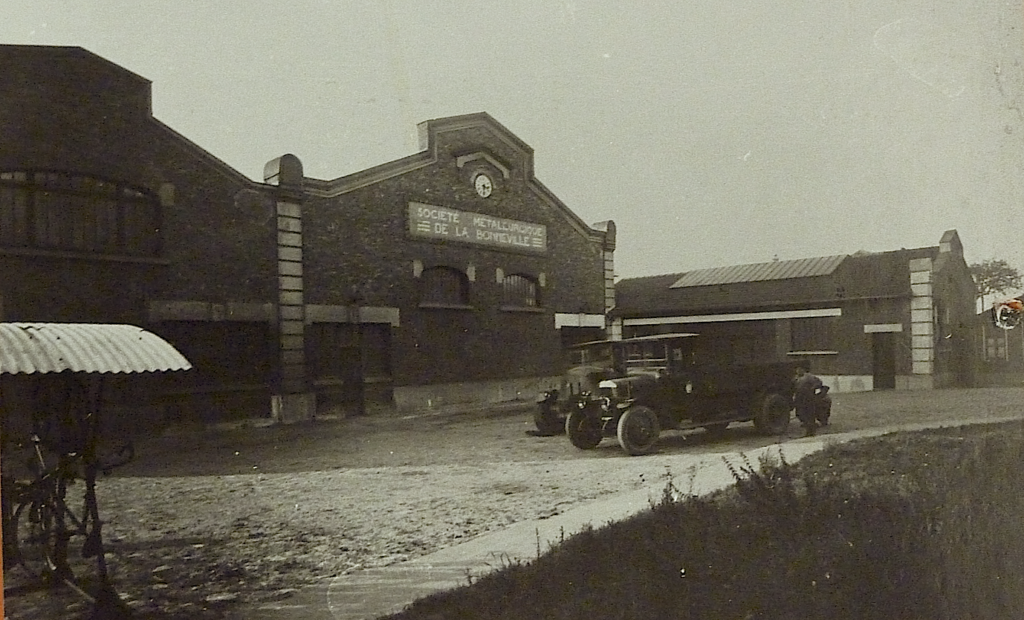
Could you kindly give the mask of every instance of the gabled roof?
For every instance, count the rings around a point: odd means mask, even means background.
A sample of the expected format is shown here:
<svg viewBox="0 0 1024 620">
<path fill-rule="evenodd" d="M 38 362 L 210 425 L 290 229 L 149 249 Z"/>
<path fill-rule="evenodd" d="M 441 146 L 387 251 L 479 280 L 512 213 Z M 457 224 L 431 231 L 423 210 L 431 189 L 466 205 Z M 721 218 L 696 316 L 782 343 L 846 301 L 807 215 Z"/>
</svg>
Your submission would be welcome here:
<svg viewBox="0 0 1024 620">
<path fill-rule="evenodd" d="M 664 314 L 749 311 L 755 308 L 779 308 L 810 303 L 817 304 L 835 300 L 837 293 L 837 278 L 848 261 L 866 262 L 860 268 L 869 274 L 878 270 L 873 266 L 889 254 L 884 253 L 867 256 L 832 256 L 731 266 L 620 280 L 616 285 L 616 304 L 613 314 L 620 316 L 660 316 Z M 870 287 L 881 295 L 895 294 L 886 283 L 881 289 L 873 283 Z"/>
<path fill-rule="evenodd" d="M 851 255 L 839 255 L 711 268 L 678 273 L 624 279 L 616 283 L 616 304 L 612 314 L 623 317 L 650 317 L 694 313 L 750 312 L 754 309 L 793 308 L 802 305 L 834 304 L 839 300 L 854 297 L 886 298 L 909 296 L 908 260 L 931 257 L 935 271 L 952 257 L 958 257 L 962 263 L 961 247 L 955 229 L 945 233 L 939 246 L 881 252 L 858 252 Z"/>
<path fill-rule="evenodd" d="M 593 239 L 606 239 L 614 246 L 614 224 L 609 234 L 607 228 L 595 229 L 587 224 L 534 176 L 534 150 L 485 111 L 468 114 L 431 119 L 417 124 L 421 151 L 412 155 L 330 180 L 324 180 L 307 177 L 304 181 L 305 190 L 315 196 L 329 198 L 350 192 L 434 164 L 438 161 L 439 136 L 443 140 L 445 134 L 474 129 L 483 129 L 509 147 L 520 162 L 493 162 L 503 173 L 508 174 L 508 165 L 520 165 L 530 190 L 551 209 L 563 217 L 582 234 Z M 479 156 L 486 156 L 482 150 Z"/>
<path fill-rule="evenodd" d="M 9 56 L 21 54 L 35 56 L 45 55 L 55 59 L 60 58 L 79 58 L 98 66 L 103 66 L 112 75 L 132 81 L 148 88 L 151 84 L 150 80 L 133 72 L 86 49 L 79 46 L 61 46 L 14 44 L 0 44 L 0 51 Z"/>
<path fill-rule="evenodd" d="M 696 270 L 684 273 L 669 288 L 683 288 L 687 287 L 787 279 L 829 275 L 843 262 L 847 255 L 830 256 L 721 267 Z"/>
<path fill-rule="evenodd" d="M 477 113 L 432 119 L 417 124 L 420 152 L 330 180 L 324 180 L 307 177 L 305 181 L 306 188 L 314 195 L 330 197 L 349 192 L 435 163 L 438 158 L 438 135 L 477 128 L 486 129 L 494 136 L 512 148 L 523 160 L 524 174 L 528 180 L 535 181 L 533 177 L 533 149 L 487 113 Z"/>
</svg>

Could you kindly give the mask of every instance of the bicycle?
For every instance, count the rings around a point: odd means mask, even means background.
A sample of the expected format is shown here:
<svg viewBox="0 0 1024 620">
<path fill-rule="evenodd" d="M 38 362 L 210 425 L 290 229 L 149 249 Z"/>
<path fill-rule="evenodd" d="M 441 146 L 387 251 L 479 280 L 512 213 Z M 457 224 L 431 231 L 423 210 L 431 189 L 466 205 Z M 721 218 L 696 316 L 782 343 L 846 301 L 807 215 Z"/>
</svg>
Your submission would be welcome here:
<svg viewBox="0 0 1024 620">
<path fill-rule="evenodd" d="M 68 560 L 68 551 L 71 539 L 77 535 L 84 538 L 80 557 L 87 559 L 96 556 L 101 576 L 106 573 L 101 536 L 101 523 L 93 485 L 97 471 L 107 474 L 113 469 L 134 459 L 134 449 L 131 443 L 124 444 L 110 460 L 89 462 L 78 452 L 58 453 L 56 465 L 48 465 L 43 448 L 43 442 L 36 433 L 31 438 L 33 452 L 30 468 L 35 476 L 29 480 L 16 480 L 5 477 L 3 494 L 5 528 L 10 535 L 4 535 L 4 565 L 19 566 L 34 579 L 46 582 L 62 581 L 94 603 L 93 598 L 76 585 L 73 571 Z M 87 481 L 81 510 L 76 513 L 68 504 L 68 488 L 80 480 Z"/>
</svg>

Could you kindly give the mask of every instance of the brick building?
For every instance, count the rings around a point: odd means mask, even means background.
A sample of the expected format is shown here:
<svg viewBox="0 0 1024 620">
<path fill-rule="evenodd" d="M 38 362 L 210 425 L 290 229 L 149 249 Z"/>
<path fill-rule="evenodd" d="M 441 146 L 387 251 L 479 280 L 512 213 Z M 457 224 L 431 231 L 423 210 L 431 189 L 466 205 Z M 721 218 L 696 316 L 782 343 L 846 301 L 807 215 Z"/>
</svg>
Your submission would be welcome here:
<svg viewBox="0 0 1024 620">
<path fill-rule="evenodd" d="M 533 176 L 533 150 L 485 113 L 424 122 L 422 152 L 332 181 L 304 178 L 300 160 L 288 154 L 269 162 L 264 182 L 251 181 L 152 116 L 150 82 L 79 47 L 1 46 L 0 88 L 0 275 L 0 321 L 135 323 L 163 336 L 196 366 L 182 377 L 155 378 L 143 387 L 114 388 L 113 400 L 149 400 L 174 415 L 211 419 L 266 414 L 274 405 L 282 415 L 308 416 L 318 409 L 428 406 L 468 400 L 508 400 L 557 374 L 561 343 L 603 333 L 605 311 L 610 304 L 615 224 L 588 227 Z"/>
<path fill-rule="evenodd" d="M 877 253 L 862 253 L 726 267 L 623 280 L 617 284 L 617 304 L 612 313 L 612 330 L 626 337 L 678 331 L 700 333 L 707 356 L 723 363 L 772 361 L 799 358 L 809 359 L 815 372 L 837 392 L 892 388 L 907 389 L 973 385 L 976 375 L 974 300 L 974 286 L 956 230 L 947 231 L 936 246 Z"/>
</svg>

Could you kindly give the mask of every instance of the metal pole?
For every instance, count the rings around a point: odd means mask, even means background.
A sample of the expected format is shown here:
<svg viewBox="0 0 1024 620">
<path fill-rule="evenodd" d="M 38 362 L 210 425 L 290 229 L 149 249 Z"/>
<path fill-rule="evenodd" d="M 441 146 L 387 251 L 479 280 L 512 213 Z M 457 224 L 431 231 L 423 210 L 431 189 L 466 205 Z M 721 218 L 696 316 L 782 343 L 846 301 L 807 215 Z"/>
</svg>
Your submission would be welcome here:
<svg viewBox="0 0 1024 620">
<path fill-rule="evenodd" d="M 96 479 L 98 472 L 98 444 L 100 432 L 100 417 L 102 386 L 102 375 L 91 378 L 88 385 L 86 417 L 86 438 L 84 454 L 85 476 L 85 514 L 82 518 L 92 520 L 92 530 L 86 533 L 91 551 L 96 554 L 98 575 L 101 584 L 106 585 L 108 581 L 108 575 L 102 539 L 102 523 L 99 518 L 98 504 L 95 491 Z"/>
</svg>

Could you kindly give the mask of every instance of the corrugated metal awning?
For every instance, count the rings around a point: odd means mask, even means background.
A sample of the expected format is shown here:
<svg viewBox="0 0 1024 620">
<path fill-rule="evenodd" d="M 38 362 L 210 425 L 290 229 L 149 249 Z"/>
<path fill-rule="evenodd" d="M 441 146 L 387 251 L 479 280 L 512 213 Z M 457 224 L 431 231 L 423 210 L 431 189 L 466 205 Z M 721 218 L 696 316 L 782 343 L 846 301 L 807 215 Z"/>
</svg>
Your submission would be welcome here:
<svg viewBox="0 0 1024 620">
<path fill-rule="evenodd" d="M 171 345 L 156 335 L 137 326 L 111 324 L 52 323 L 0 323 L 0 374 L 33 373 L 56 373 L 65 371 L 95 373 L 135 373 L 186 370 L 191 368 L 189 361 Z"/>
<path fill-rule="evenodd" d="M 845 259 L 846 255 L 831 256 L 741 265 L 695 270 L 684 274 L 669 287 L 680 288 L 699 286 L 809 277 L 831 274 Z"/>
</svg>

